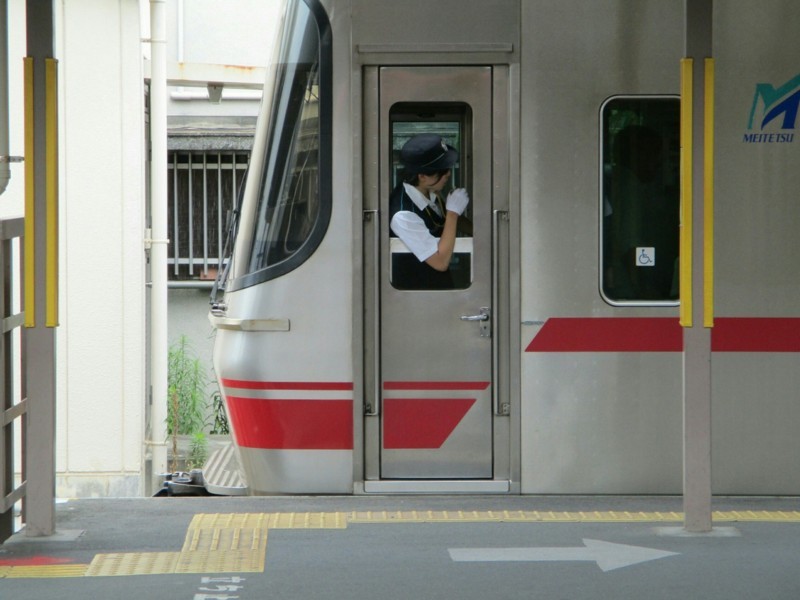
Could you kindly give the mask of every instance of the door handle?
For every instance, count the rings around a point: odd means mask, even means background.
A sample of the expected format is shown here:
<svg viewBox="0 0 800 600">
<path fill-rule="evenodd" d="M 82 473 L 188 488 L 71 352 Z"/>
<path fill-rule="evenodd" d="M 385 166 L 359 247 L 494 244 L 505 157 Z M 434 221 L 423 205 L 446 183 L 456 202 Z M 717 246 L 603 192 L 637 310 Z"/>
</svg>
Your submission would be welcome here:
<svg viewBox="0 0 800 600">
<path fill-rule="evenodd" d="M 488 307 L 482 307 L 479 314 L 473 315 L 461 315 L 459 320 L 470 322 L 480 322 L 480 337 L 491 337 L 491 309 Z"/>
<path fill-rule="evenodd" d="M 487 321 L 491 318 L 487 311 L 480 314 L 474 315 L 462 315 L 459 320 L 472 322 L 479 321 Z M 482 311 L 484 310 L 488 311 L 488 309 L 481 309 Z"/>
</svg>

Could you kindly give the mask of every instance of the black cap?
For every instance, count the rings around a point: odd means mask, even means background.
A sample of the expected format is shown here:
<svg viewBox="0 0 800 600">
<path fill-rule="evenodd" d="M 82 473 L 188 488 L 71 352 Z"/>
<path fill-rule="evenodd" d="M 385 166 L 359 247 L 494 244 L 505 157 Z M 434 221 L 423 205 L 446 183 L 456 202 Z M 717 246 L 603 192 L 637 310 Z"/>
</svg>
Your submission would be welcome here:
<svg viewBox="0 0 800 600">
<path fill-rule="evenodd" d="M 400 157 L 407 173 L 414 174 L 428 174 L 452 168 L 458 160 L 458 152 L 453 147 L 446 144 L 439 135 L 431 134 L 419 134 L 410 139 L 402 148 Z"/>
</svg>

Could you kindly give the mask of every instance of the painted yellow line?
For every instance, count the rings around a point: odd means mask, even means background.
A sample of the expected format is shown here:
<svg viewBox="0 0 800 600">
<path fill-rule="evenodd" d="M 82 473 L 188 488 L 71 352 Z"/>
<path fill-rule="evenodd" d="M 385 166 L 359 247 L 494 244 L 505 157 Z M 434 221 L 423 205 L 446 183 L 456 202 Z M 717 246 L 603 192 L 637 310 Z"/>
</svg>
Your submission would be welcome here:
<svg viewBox="0 0 800 600">
<path fill-rule="evenodd" d="M 203 574 L 263 572 L 265 567 L 268 531 L 273 529 L 317 530 L 346 529 L 349 524 L 478 523 L 656 523 L 684 521 L 684 513 L 672 511 L 528 511 L 516 510 L 458 511 L 377 511 L 197 514 L 189 525 L 181 552 L 153 552 L 97 554 L 89 565 L 0 566 L 0 578 L 18 578 L 118 576 L 193 573 Z M 800 523 L 800 511 L 714 511 L 712 515 L 713 522 L 761 522 Z"/>
</svg>

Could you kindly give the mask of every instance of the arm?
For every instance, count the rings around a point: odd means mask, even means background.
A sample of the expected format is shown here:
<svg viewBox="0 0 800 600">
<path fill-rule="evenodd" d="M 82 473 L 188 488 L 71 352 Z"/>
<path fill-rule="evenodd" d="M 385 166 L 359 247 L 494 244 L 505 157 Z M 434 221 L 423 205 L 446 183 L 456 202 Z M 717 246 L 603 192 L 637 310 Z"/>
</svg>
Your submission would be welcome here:
<svg viewBox="0 0 800 600">
<path fill-rule="evenodd" d="M 465 208 L 469 201 L 468 195 L 464 189 L 454 191 L 448 196 L 444 227 L 440 238 L 434 237 L 428 230 L 421 217 L 411 211 L 398 211 L 392 218 L 390 224 L 391 229 L 415 255 L 420 261 L 424 262 L 434 269 L 441 272 L 447 271 L 453 254 L 456 239 L 458 218 Z"/>
<path fill-rule="evenodd" d="M 434 254 L 427 258 L 425 262 L 431 267 L 438 271 L 447 271 L 451 260 L 454 249 L 457 230 L 457 224 L 459 216 L 463 213 L 469 201 L 469 196 L 465 189 L 460 188 L 452 191 L 448 196 L 446 206 L 446 216 L 444 228 L 440 237 L 437 250 Z"/>
<path fill-rule="evenodd" d="M 437 252 L 429 257 L 425 262 L 435 270 L 443 272 L 448 270 L 454 249 L 456 236 L 456 227 L 459 215 L 455 212 L 448 210 L 446 213 L 446 218 L 444 228 L 438 242 L 438 247 Z"/>
</svg>

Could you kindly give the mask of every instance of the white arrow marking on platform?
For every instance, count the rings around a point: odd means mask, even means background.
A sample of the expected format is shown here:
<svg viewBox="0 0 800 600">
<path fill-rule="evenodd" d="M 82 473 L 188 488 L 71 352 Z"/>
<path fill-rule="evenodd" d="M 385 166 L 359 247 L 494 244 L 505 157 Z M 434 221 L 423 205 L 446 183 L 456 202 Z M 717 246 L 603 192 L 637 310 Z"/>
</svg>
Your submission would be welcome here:
<svg viewBox="0 0 800 600">
<path fill-rule="evenodd" d="M 453 561 L 458 562 L 520 562 L 589 561 L 596 562 L 599 568 L 604 572 L 632 565 L 678 554 L 679 553 L 588 539 L 583 539 L 584 547 L 500 548 L 452 548 L 448 550 Z"/>
</svg>

